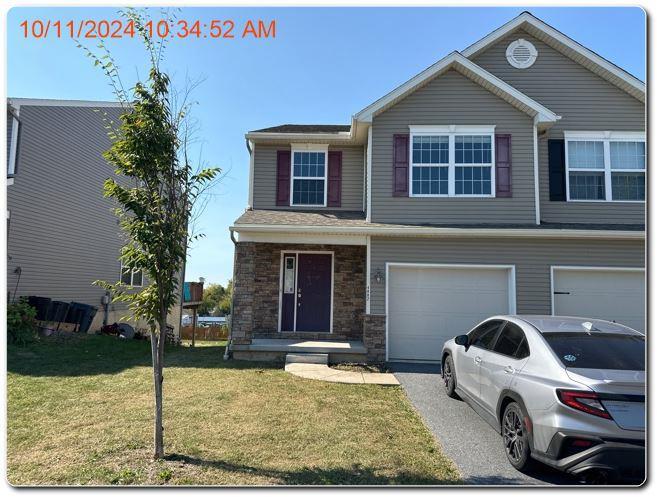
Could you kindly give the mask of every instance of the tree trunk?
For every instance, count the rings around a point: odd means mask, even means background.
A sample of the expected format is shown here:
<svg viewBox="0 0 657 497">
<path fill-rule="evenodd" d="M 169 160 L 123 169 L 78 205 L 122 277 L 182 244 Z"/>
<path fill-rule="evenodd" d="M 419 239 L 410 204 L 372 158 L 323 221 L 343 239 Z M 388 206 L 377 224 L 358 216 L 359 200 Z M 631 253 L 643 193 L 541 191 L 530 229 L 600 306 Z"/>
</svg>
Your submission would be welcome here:
<svg viewBox="0 0 657 497">
<path fill-rule="evenodd" d="M 151 329 L 151 342 L 153 369 L 155 404 L 154 442 L 154 459 L 160 459 L 164 457 L 163 428 L 162 418 L 163 396 L 163 387 L 162 389 L 163 377 L 162 371 L 163 367 L 163 347 L 165 340 L 165 335 L 163 336 L 161 332 L 158 334 L 154 326 Z"/>
</svg>

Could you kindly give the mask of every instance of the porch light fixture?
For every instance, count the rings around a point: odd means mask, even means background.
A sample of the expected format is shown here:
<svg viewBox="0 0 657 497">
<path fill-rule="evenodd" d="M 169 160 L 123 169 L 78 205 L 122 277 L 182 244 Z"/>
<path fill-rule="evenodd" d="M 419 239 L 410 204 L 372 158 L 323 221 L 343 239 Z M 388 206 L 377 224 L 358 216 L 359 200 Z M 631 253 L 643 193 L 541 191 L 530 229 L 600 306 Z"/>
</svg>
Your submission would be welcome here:
<svg viewBox="0 0 657 497">
<path fill-rule="evenodd" d="M 382 284 L 385 278 L 384 275 L 380 269 L 377 269 L 377 271 L 374 277 L 375 280 L 377 284 Z"/>
</svg>

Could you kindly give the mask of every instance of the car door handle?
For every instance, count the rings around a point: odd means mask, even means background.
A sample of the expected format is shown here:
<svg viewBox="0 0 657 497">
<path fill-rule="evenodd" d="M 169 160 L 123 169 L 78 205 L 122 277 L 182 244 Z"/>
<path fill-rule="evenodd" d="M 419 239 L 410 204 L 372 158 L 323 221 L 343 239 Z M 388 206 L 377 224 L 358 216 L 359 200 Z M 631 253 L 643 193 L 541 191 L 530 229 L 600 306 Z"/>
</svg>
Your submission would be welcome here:
<svg viewBox="0 0 657 497">
<path fill-rule="evenodd" d="M 515 369 L 513 367 L 509 365 L 504 368 L 504 372 L 508 374 L 511 374 L 515 372 Z"/>
<path fill-rule="evenodd" d="M 474 361 L 475 363 L 480 364 L 482 361 L 481 357 L 477 356 L 478 357 L 475 357 Z"/>
</svg>

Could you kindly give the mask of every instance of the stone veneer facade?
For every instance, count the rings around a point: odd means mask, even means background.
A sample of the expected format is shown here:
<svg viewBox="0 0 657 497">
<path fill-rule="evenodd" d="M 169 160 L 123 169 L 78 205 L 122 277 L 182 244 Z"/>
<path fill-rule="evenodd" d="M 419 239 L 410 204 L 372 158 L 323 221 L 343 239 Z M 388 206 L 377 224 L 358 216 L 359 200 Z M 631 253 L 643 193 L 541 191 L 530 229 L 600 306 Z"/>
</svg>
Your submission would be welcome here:
<svg viewBox="0 0 657 497">
<path fill-rule="evenodd" d="M 281 244 L 248 242 L 236 243 L 231 338 L 234 344 L 249 344 L 252 338 L 295 338 L 335 340 L 363 340 L 363 318 L 365 311 L 365 282 L 366 248 L 362 246 Z M 330 251 L 334 252 L 333 333 L 278 332 L 279 297 L 281 253 L 287 251 Z"/>
</svg>

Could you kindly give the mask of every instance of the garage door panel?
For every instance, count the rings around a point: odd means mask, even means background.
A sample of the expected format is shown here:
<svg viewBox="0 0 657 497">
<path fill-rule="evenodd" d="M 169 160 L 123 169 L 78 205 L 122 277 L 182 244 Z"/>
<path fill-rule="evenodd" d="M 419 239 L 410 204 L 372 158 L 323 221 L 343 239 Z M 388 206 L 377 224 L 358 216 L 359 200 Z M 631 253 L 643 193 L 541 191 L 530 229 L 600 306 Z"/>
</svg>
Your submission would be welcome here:
<svg viewBox="0 0 657 497">
<path fill-rule="evenodd" d="M 509 269 L 476 268 L 398 267 L 392 266 L 389 273 L 388 292 L 388 347 L 390 360 L 417 360 L 434 361 L 439 360 L 444 342 L 458 334 L 469 331 L 474 325 L 491 315 L 509 313 Z"/>
<path fill-rule="evenodd" d="M 640 331 L 644 331 L 645 323 L 645 284 L 643 271 L 603 270 L 555 269 L 553 274 L 554 282 L 554 314 L 596 318 L 619 322 Z"/>
</svg>

